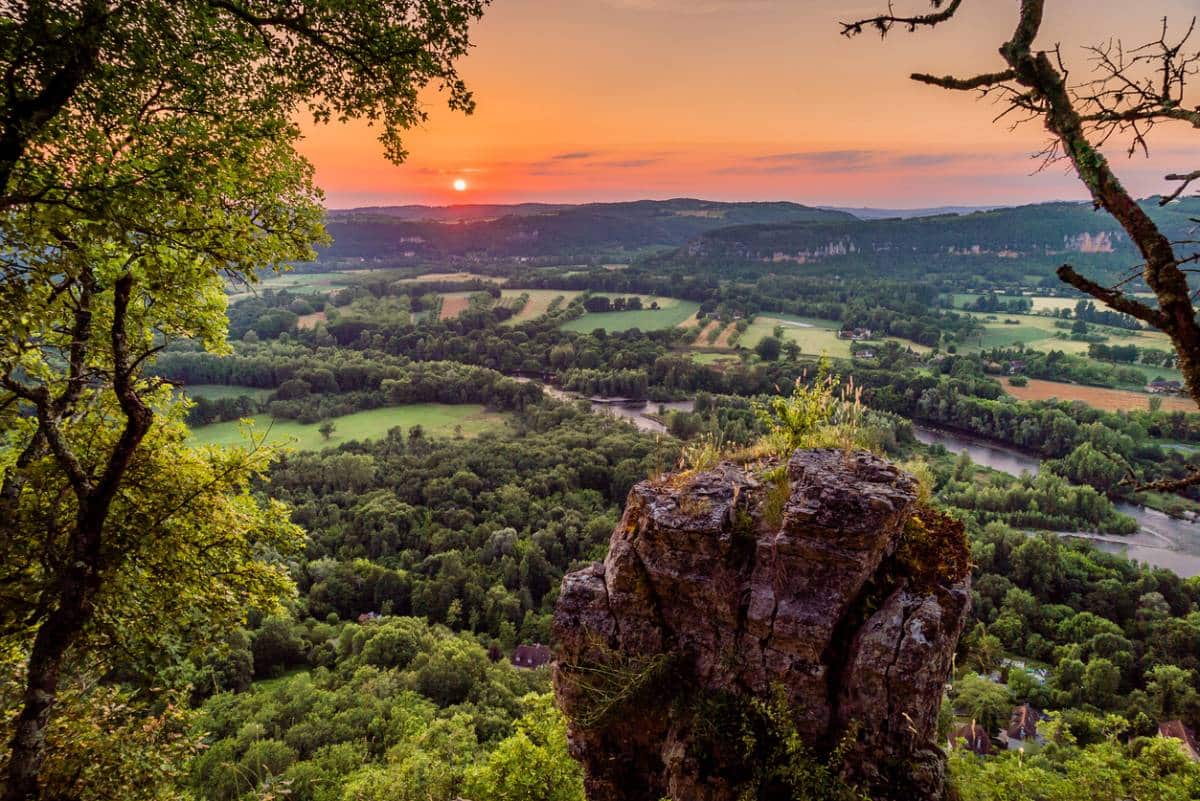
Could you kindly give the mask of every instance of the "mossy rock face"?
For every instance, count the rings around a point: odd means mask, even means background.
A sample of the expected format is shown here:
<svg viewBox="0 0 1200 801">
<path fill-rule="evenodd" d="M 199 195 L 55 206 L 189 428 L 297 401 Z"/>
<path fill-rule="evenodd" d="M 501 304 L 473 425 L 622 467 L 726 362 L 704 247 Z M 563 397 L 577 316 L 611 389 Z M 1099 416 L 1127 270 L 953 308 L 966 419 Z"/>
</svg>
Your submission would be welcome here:
<svg viewBox="0 0 1200 801">
<path fill-rule="evenodd" d="M 914 479 L 868 452 L 799 451 L 767 477 L 731 462 L 679 479 L 645 482 L 632 489 L 625 516 L 614 531 L 607 560 L 565 577 L 554 624 L 560 654 L 555 681 L 559 701 L 569 720 L 572 753 L 585 765 L 589 800 L 640 801 L 665 797 L 725 801 L 787 797 L 842 798 L 852 785 L 872 798 L 934 799 L 942 797 L 942 758 L 933 741 L 942 687 L 967 613 L 969 593 L 965 537 L 958 523 L 918 504 Z M 799 786 L 807 781 L 830 789 L 825 796 Z"/>
</svg>

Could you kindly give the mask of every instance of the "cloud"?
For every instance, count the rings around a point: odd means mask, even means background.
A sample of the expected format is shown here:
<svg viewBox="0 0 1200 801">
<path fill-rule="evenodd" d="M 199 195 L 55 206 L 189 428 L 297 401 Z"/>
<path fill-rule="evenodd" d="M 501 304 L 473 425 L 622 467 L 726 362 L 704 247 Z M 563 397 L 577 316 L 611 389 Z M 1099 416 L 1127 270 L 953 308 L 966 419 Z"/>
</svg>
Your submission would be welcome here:
<svg viewBox="0 0 1200 801">
<path fill-rule="evenodd" d="M 860 164 L 871 160 L 878 155 L 878 151 L 868 150 L 838 150 L 834 151 L 804 151 L 769 154 L 754 157 L 750 160 L 755 162 L 778 163 L 815 164 L 826 165 L 832 164 L 849 165 Z"/>
<path fill-rule="evenodd" d="M 613 169 L 636 169 L 658 163 L 663 160 L 659 158 L 637 158 L 639 159 L 616 160 L 610 161 L 596 162 L 593 166 L 602 168 Z"/>
<path fill-rule="evenodd" d="M 778 175 L 796 173 L 838 173 L 864 171 L 882 171 L 895 170 L 900 172 L 932 168 L 972 160 L 972 155 L 956 152 L 946 152 L 900 153 L 883 150 L 857 149 L 840 150 L 779 152 L 748 157 L 741 162 L 716 170 L 716 174 L 737 175 Z"/>
<path fill-rule="evenodd" d="M 747 162 L 716 170 L 718 174 L 768 175 L 807 172 L 825 172 L 830 173 L 849 172 L 871 167 L 876 163 L 880 154 L 876 151 L 868 150 L 836 150 L 834 151 L 802 151 L 775 153 L 750 157 Z"/>
<path fill-rule="evenodd" d="M 551 156 L 551 160 L 558 161 L 583 160 L 591 158 L 597 155 L 594 151 L 575 151 L 562 153 Z"/>
<path fill-rule="evenodd" d="M 624 10 L 700 14 L 728 11 L 744 12 L 758 8 L 766 8 L 777 4 L 777 0 L 604 0 L 607 4 Z"/>
</svg>

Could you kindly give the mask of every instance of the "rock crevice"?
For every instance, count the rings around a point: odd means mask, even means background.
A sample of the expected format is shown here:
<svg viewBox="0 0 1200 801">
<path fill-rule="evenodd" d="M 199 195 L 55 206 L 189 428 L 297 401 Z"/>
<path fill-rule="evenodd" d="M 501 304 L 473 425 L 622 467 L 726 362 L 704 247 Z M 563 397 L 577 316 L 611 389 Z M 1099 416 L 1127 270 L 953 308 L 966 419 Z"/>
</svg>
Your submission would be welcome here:
<svg viewBox="0 0 1200 801">
<path fill-rule="evenodd" d="M 933 742 L 941 693 L 968 610 L 969 588 L 962 528 L 942 519 L 935 535 L 919 523 L 918 486 L 913 478 L 871 454 L 800 450 L 786 463 L 751 468 L 726 462 L 709 471 L 646 482 L 634 487 L 605 561 L 565 576 L 555 618 L 559 659 L 555 673 L 556 694 L 569 720 L 571 753 L 584 764 L 590 801 L 732 801 L 749 789 L 765 799 L 780 791 L 755 784 L 765 772 L 740 750 L 740 731 L 723 731 L 717 708 L 765 709 L 764 705 L 785 704 L 788 724 L 818 760 L 838 751 L 840 776 L 876 798 L 931 799 L 943 797 L 944 757 Z M 959 550 L 942 561 L 938 551 Z"/>
</svg>

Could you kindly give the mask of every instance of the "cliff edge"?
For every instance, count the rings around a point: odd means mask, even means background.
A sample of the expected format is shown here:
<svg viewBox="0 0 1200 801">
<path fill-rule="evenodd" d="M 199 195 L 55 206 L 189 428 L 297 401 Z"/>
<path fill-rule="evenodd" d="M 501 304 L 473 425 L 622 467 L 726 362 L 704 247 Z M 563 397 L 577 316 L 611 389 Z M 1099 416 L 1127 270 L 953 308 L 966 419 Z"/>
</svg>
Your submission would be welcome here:
<svg viewBox="0 0 1200 801">
<path fill-rule="evenodd" d="M 712 470 L 639 483 L 632 491 L 605 561 L 565 576 L 554 622 L 558 649 L 554 690 L 568 719 L 571 752 L 585 767 L 587 796 L 592 801 L 725 801 L 792 797 L 804 784 L 823 793 L 844 782 L 877 799 L 942 799 L 945 757 L 934 743 L 939 704 L 969 607 L 969 568 L 962 525 L 919 504 L 916 479 L 868 452 L 797 451 L 788 462 L 748 467 L 724 461 Z"/>
</svg>

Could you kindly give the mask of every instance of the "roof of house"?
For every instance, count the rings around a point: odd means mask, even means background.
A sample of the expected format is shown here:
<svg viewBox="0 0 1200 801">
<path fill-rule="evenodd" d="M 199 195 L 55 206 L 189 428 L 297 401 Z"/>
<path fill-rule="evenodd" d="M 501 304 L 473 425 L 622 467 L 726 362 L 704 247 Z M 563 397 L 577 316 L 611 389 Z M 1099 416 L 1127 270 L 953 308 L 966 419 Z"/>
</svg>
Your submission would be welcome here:
<svg viewBox="0 0 1200 801">
<path fill-rule="evenodd" d="M 966 748 L 980 755 L 986 755 L 991 753 L 992 745 L 990 737 L 985 729 L 973 720 L 971 724 L 960 727 L 955 733 L 955 744 L 959 740 L 965 740 Z"/>
<path fill-rule="evenodd" d="M 1028 740 L 1037 736 L 1037 723 L 1042 715 L 1030 705 L 1025 703 L 1013 709 L 1009 724 L 1007 729 L 1009 739 Z"/>
<path fill-rule="evenodd" d="M 548 664 L 552 659 L 552 652 L 547 646 L 538 644 L 520 645 L 514 650 L 511 661 L 514 666 L 524 668 L 537 668 Z"/>
<path fill-rule="evenodd" d="M 1187 755 L 1194 761 L 1200 761 L 1200 754 L 1193 733 L 1181 720 L 1172 720 L 1159 723 L 1159 736 L 1180 740 Z"/>
</svg>

